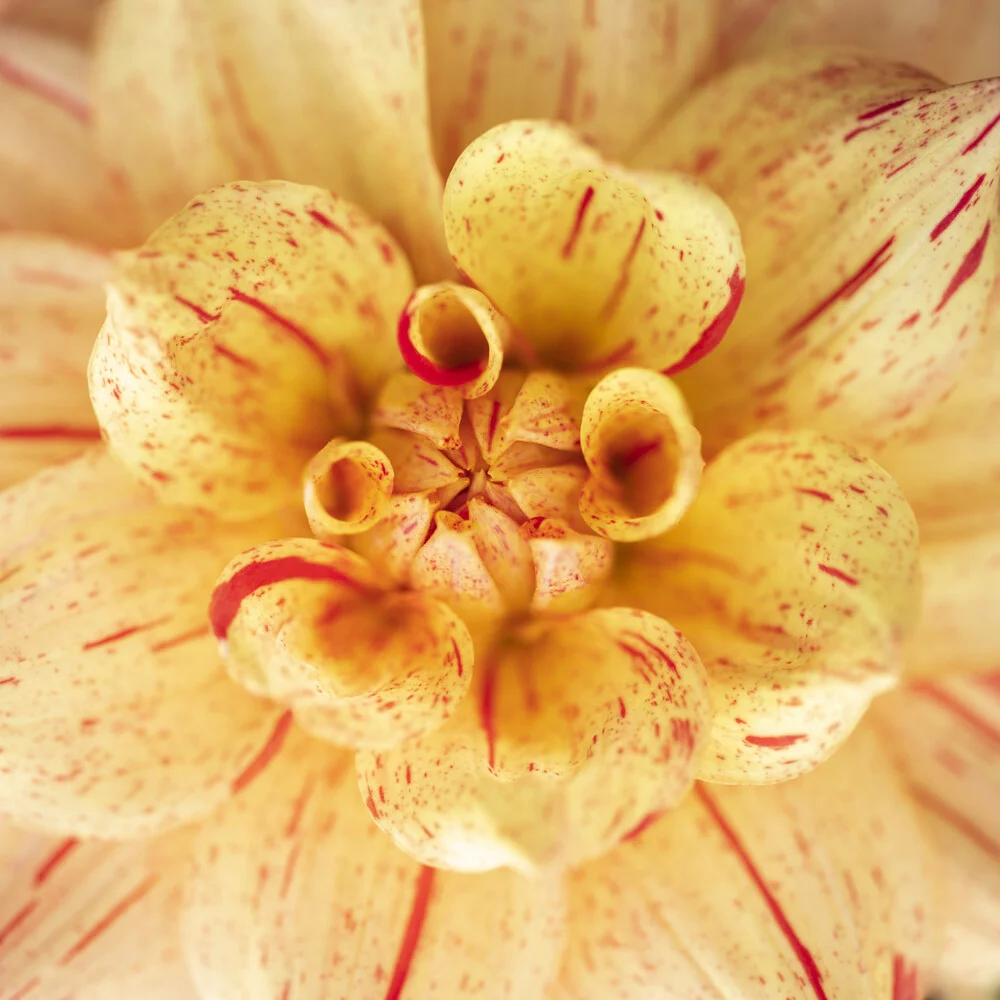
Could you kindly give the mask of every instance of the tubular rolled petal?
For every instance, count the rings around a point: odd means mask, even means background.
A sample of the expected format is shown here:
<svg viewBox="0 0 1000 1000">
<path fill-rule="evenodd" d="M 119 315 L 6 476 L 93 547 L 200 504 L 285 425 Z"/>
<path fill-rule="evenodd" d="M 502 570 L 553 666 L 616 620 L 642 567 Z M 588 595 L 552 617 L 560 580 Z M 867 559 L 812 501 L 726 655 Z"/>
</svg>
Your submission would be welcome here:
<svg viewBox="0 0 1000 1000">
<path fill-rule="evenodd" d="M 948 88 L 925 73 L 869 55 L 812 48 L 794 54 L 776 53 L 736 68 L 712 82 L 650 136 L 635 160 L 645 167 L 692 170 L 724 198 L 738 221 L 754 279 L 729 338 L 710 360 L 681 379 L 711 453 L 750 428 L 810 426 L 856 442 L 883 442 L 920 421 L 921 415 L 956 383 L 963 363 L 980 338 L 997 259 L 1000 81 L 989 80 Z"/>
<path fill-rule="evenodd" d="M 678 522 L 696 496 L 703 466 L 699 434 L 692 423 L 685 401 L 671 381 L 658 373 L 631 368 L 621 369 L 605 377 L 589 395 L 583 413 L 581 437 L 583 455 L 592 474 L 583 489 L 579 503 L 582 516 L 592 530 L 615 541 L 635 541 L 658 536 Z"/>
<path fill-rule="evenodd" d="M 608 850 L 651 815 L 673 807 L 690 788 L 697 759 L 706 738 L 710 715 L 705 676 L 693 649 L 666 622 L 637 610 L 615 608 L 535 622 L 508 634 L 479 663 L 475 690 L 452 719 L 435 733 L 383 754 L 358 753 L 359 782 L 373 818 L 403 850 L 430 866 L 472 872 L 507 866 L 528 871 L 579 864 Z"/>
<path fill-rule="evenodd" d="M 364 559 L 348 550 L 311 539 L 286 539 L 246 551 L 232 561 L 217 582 L 210 605 L 210 619 L 232 677 L 253 692 L 288 705 L 303 728 L 324 739 L 344 745 L 382 748 L 431 730 L 448 718 L 467 691 L 472 674 L 472 645 L 465 626 L 444 604 L 422 593 L 387 591 Z"/>
<path fill-rule="evenodd" d="M 698 774 L 702 779 L 727 783 L 768 783 L 797 776 L 817 765 L 845 741 L 873 696 L 893 685 L 901 668 L 900 643 L 915 624 L 920 593 L 916 521 L 897 485 L 884 471 L 852 448 L 810 432 L 760 432 L 730 446 L 707 467 L 698 497 L 676 529 L 652 543 L 643 543 L 622 567 L 620 599 L 659 614 L 669 612 L 705 662 L 716 712 L 715 723 Z"/>
<path fill-rule="evenodd" d="M 426 868 L 399 852 L 372 823 L 360 799 L 350 755 L 297 736 L 275 762 L 274 769 L 199 834 L 195 849 L 195 870 L 183 920 L 183 933 L 189 967 L 202 994 L 225 1000 L 269 1000 L 285 992 L 302 1000 L 325 1000 L 332 995 L 368 1000 L 412 1000 L 469 993 L 491 1000 L 540 1000 L 555 974 L 563 938 L 563 900 L 558 879 L 527 880 L 509 871 L 464 877 Z"/>
<path fill-rule="evenodd" d="M 673 370 L 688 366 L 715 347 L 733 319 L 743 292 L 744 260 L 738 229 L 725 204 L 695 180 L 675 174 L 634 174 L 606 163 L 567 128 L 553 123 L 519 121 L 496 127 L 471 143 L 458 160 L 447 181 L 444 199 L 445 236 L 457 264 L 513 323 L 542 365 L 600 373 L 624 363 Z"/>
<path fill-rule="evenodd" d="M 305 473 L 304 494 L 304 509 L 314 534 L 321 540 L 364 532 L 378 523 L 388 510 L 393 490 L 393 470 L 386 455 L 375 446 L 365 441 L 334 440 L 325 446 L 311 459 Z"/>
<path fill-rule="evenodd" d="M 166 502 L 209 509 L 225 519 L 244 519 L 292 502 L 300 474 L 311 455 L 358 417 L 360 404 L 398 363 L 394 341 L 394 319 L 413 286 L 409 268 L 386 232 L 357 209 L 319 189 L 276 181 L 261 184 L 235 183 L 205 193 L 160 227 L 139 250 L 119 255 L 112 275 L 106 320 L 90 362 L 91 399 L 104 434 L 118 457 Z"/>
</svg>

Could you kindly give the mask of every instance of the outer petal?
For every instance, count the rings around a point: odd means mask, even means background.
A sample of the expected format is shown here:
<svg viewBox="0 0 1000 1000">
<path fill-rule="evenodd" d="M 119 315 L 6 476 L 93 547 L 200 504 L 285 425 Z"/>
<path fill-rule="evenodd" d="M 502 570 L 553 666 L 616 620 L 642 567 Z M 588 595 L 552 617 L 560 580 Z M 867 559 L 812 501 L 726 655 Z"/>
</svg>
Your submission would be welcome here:
<svg viewBox="0 0 1000 1000">
<path fill-rule="evenodd" d="M 936 910 L 930 878 L 933 868 L 911 807 L 871 733 L 860 734 L 833 760 L 802 780 L 767 789 L 719 789 L 700 786 L 684 805 L 633 841 L 576 874 L 570 888 L 571 936 L 555 1000 L 711 1000 L 734 997 L 747 1000 L 909 1000 L 921 997 L 919 965 L 928 953 L 928 922 Z"/>
<path fill-rule="evenodd" d="M 983 328 L 985 304 L 996 270 L 998 163 L 1000 159 L 1000 80 L 941 90 L 939 82 L 910 68 L 851 53 L 810 50 L 773 57 L 735 69 L 705 89 L 649 140 L 636 161 L 643 165 L 694 170 L 724 198 L 738 220 L 754 280 L 733 332 L 721 349 L 683 383 L 711 452 L 749 427 L 810 425 L 856 441 L 885 440 L 947 392 Z"/>
<path fill-rule="evenodd" d="M 405 247 L 422 278 L 430 280 L 449 271 L 439 220 L 441 181 L 433 161 L 428 134 L 421 19 L 417 0 L 391 0 L 374 10 L 341 0 L 324 4 L 262 0 L 167 0 L 151 5 L 140 0 L 113 0 L 108 7 L 98 42 L 95 99 L 98 131 L 104 152 L 136 187 L 149 229 L 200 191 L 229 180 L 282 178 L 324 187 L 356 202 L 387 226 Z"/>
<path fill-rule="evenodd" d="M 510 872 L 464 877 L 422 867 L 395 849 L 371 822 L 358 797 L 349 756 L 304 738 L 295 738 L 257 785 L 233 802 L 199 837 L 196 853 L 197 866 L 183 924 L 188 961 L 202 995 L 222 1000 L 267 1000 L 289 996 L 301 1000 L 419 1000 L 460 995 L 513 1000 L 538 1000 L 553 977 L 561 950 L 563 922 L 561 888 L 554 880 L 527 881 Z"/>
<path fill-rule="evenodd" d="M 133 220 L 120 187 L 115 187 L 98 154 L 91 128 L 91 111 L 86 85 L 89 62 L 82 51 L 69 43 L 12 27 L 0 26 L 0 228 L 37 229 L 114 245 L 134 234 Z"/>
<path fill-rule="evenodd" d="M 358 418 L 357 405 L 398 362 L 394 339 L 395 319 L 412 286 L 408 265 L 383 229 L 352 207 L 319 189 L 278 182 L 263 184 L 234 184 L 206 193 L 157 230 L 141 249 L 119 257 L 109 295 L 109 315 L 94 351 L 90 370 L 91 396 L 101 425 L 116 454 L 166 501 L 210 509 L 229 520 L 250 517 L 290 501 L 306 461 L 334 434 Z"/>
<path fill-rule="evenodd" d="M 255 774 L 288 725 L 275 727 L 280 710 L 245 694 L 224 675 L 207 626 L 206 609 L 213 579 L 228 553 L 281 528 L 258 523 L 237 531 L 189 511 L 161 507 L 107 456 L 98 451 L 46 472 L 0 496 L 0 536 L 5 542 L 0 567 L 0 748 L 0 811 L 19 821 L 81 836 L 130 837 L 169 827 L 205 814 Z"/>
<path fill-rule="evenodd" d="M 102 0 L 0 0 L 0 11 L 14 23 L 29 26 L 34 30 L 84 43 L 90 40 L 96 15 Z"/>
<path fill-rule="evenodd" d="M 72 456 L 101 438 L 85 388 L 85 371 L 93 342 L 104 316 L 104 284 L 109 270 L 108 261 L 101 253 L 54 238 L 0 234 L 0 488 L 25 478 L 49 464 Z"/>
<path fill-rule="evenodd" d="M 364 559 L 343 548 L 304 538 L 284 540 L 251 549 L 234 558 L 222 573 L 211 598 L 210 619 L 232 676 L 253 692 L 289 704 L 301 725 L 320 737 L 348 745 L 382 748 L 434 729 L 448 717 L 469 688 L 473 660 L 471 639 L 460 619 L 442 603 L 422 593 L 385 591 Z"/>
<path fill-rule="evenodd" d="M 783 434 L 766 431 L 732 445 L 706 469 L 700 494 L 681 524 L 659 540 L 642 545 L 621 571 L 624 591 L 614 597 L 661 614 L 668 610 L 705 662 L 717 717 L 698 775 L 706 780 L 741 783 L 781 781 L 809 770 L 844 741 L 873 696 L 891 685 L 899 668 L 899 641 L 915 618 L 919 593 L 916 522 L 896 484 L 876 465 L 848 447 L 811 433 Z"/>
<path fill-rule="evenodd" d="M 193 988 L 180 962 L 177 930 L 181 859 L 189 841 L 185 835 L 162 841 L 117 845 L 94 841 L 62 840 L 22 832 L 11 827 L 0 832 L 0 981 L 5 999 L 31 996 L 31 1000 L 58 1000 L 69 995 L 85 1000 L 140 997 L 144 1000 L 194 1000 Z"/>
<path fill-rule="evenodd" d="M 360 780 L 371 815 L 406 851 L 427 864 L 464 871 L 481 871 L 505 865 L 526 869 L 579 863 L 604 852 L 652 814 L 673 806 L 690 788 L 696 759 L 705 739 L 710 711 L 702 667 L 688 643 L 664 621 L 639 611 L 618 608 L 599 610 L 530 625 L 503 637 L 477 669 L 476 705 L 470 697 L 450 722 L 433 734 L 386 753 L 357 755 Z"/>
<path fill-rule="evenodd" d="M 542 122 L 515 122 L 492 129 L 465 149 L 448 178 L 444 200 L 445 234 L 456 263 L 521 331 L 544 365 L 599 371 L 624 363 L 675 370 L 688 366 L 715 347 L 731 323 L 743 293 L 744 262 L 738 230 L 726 206 L 695 180 L 676 174 L 631 174 L 605 162 L 564 127 Z"/>
<path fill-rule="evenodd" d="M 500 2 L 495 0 L 424 0 L 432 119 L 439 163 L 447 171 L 466 144 L 490 127 L 509 120 L 528 117 L 558 119 L 572 124 L 608 157 L 620 158 L 663 108 L 672 105 L 706 63 L 713 43 L 713 5 L 695 0 L 591 0 L 581 3 Z"/>
</svg>

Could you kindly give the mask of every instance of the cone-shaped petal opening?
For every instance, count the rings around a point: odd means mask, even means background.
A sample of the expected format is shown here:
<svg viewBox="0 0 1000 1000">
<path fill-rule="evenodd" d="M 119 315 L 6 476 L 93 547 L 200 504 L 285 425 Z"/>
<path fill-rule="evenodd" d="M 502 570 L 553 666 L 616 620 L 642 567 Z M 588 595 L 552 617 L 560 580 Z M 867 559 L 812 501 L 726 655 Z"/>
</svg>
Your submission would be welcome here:
<svg viewBox="0 0 1000 1000">
<path fill-rule="evenodd" d="M 335 440 L 326 445 L 310 462 L 306 472 L 304 487 L 304 507 L 311 529 L 320 540 L 366 531 L 375 525 L 387 511 L 393 488 L 393 469 L 384 453 L 368 442 Z"/>
</svg>

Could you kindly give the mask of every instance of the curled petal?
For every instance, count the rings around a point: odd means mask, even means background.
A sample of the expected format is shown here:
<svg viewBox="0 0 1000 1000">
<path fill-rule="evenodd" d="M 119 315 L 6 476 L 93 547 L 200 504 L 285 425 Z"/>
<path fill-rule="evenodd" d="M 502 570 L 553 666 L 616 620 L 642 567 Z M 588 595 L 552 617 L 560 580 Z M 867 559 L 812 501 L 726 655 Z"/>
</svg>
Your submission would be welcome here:
<svg viewBox="0 0 1000 1000">
<path fill-rule="evenodd" d="M 445 605 L 423 594 L 383 591 L 367 562 L 350 551 L 311 539 L 287 539 L 245 551 L 228 565 L 217 583 L 210 606 L 210 620 L 232 676 L 250 690 L 289 705 L 300 725 L 321 738 L 353 746 L 387 747 L 442 724 L 470 686 L 473 648 L 465 627 Z"/>
<path fill-rule="evenodd" d="M 22 480 L 50 464 L 72 457 L 101 439 L 86 391 L 86 368 L 95 335 L 104 317 L 104 286 L 110 266 L 106 257 L 101 253 L 51 237 L 4 234 L 0 241 L 0 487 Z"/>
<path fill-rule="evenodd" d="M 477 691 L 448 724 L 433 734 L 383 754 L 359 753 L 357 760 L 361 785 L 374 819 L 401 848 L 426 864 L 463 871 L 482 871 L 506 865 L 522 869 L 579 864 L 610 848 L 650 815 L 671 807 L 690 789 L 696 759 L 705 739 L 710 712 L 703 669 L 690 645 L 665 622 L 643 612 L 617 608 L 533 623 L 504 636 L 477 669 Z"/>
<path fill-rule="evenodd" d="M 692 423 L 685 401 L 671 381 L 662 375 L 640 369 L 621 369 L 605 377 L 588 396 L 582 420 L 582 451 L 591 473 L 580 498 L 580 512 L 590 528 L 600 535 L 618 541 L 636 541 L 657 536 L 676 524 L 694 499 L 699 486 L 703 464 L 700 449 L 700 436 Z"/>
<path fill-rule="evenodd" d="M 613 561 L 613 544 L 604 538 L 575 531 L 563 521 L 551 518 L 534 518 L 523 525 L 520 532 L 526 537 L 534 564 L 535 587 L 531 602 L 532 611 L 539 612 L 567 613 L 581 611 L 593 604 L 612 569 Z"/>
<path fill-rule="evenodd" d="M 636 160 L 651 167 L 693 170 L 724 198 L 738 220 L 754 278 L 731 334 L 718 351 L 681 382 L 712 452 L 749 428 L 810 426 L 853 441 L 884 442 L 911 425 L 956 382 L 962 364 L 980 337 L 997 253 L 1000 80 L 942 89 L 939 81 L 917 70 L 858 53 L 811 49 L 789 55 L 785 51 L 734 69 L 711 84 L 652 135 Z"/>
<path fill-rule="evenodd" d="M 398 851 L 371 822 L 359 797 L 350 756 L 300 737 L 279 756 L 272 771 L 201 832 L 196 843 L 194 879 L 182 922 L 189 966 L 202 994 L 224 1000 L 266 1000 L 286 994 L 302 1000 L 347 996 L 361 1000 L 406 1000 L 473 993 L 487 1000 L 513 1000 L 540 997 L 554 974 L 562 944 L 563 918 L 561 885 L 554 879 L 529 881 L 507 871 L 472 877 L 426 869 Z"/>
<path fill-rule="evenodd" d="M 387 513 L 393 490 L 393 469 L 385 454 L 369 442 L 333 440 L 310 460 L 306 470 L 304 488 L 304 509 L 314 534 L 322 540 L 368 531 Z"/>
<path fill-rule="evenodd" d="M 352 389 L 352 411 L 397 363 L 393 334 L 394 318 L 412 286 L 410 272 L 400 253 L 385 257 L 388 234 L 358 211 L 323 191 L 277 181 L 264 184 L 236 183 L 207 192 L 155 232 L 141 249 L 119 256 L 109 292 L 108 315 L 90 362 L 91 398 L 102 428 L 114 451 L 138 478 L 151 485 L 165 501 L 210 509 L 228 519 L 244 518 L 289 502 L 307 459 L 337 432 L 344 399 L 333 401 L 330 390 Z"/>
<path fill-rule="evenodd" d="M 201 818 L 250 780 L 264 765 L 287 728 L 279 709 L 243 693 L 225 676 L 204 617 L 217 569 L 232 551 L 282 531 L 272 520 L 232 528 L 190 510 L 161 507 L 109 456 L 99 450 L 43 473 L 0 496 L 0 733 L 4 761 L 0 777 L 0 812 L 19 822 L 79 836 L 136 837 Z"/>
<path fill-rule="evenodd" d="M 482 293 L 470 287 L 449 283 L 422 286 L 412 295 L 399 319 L 398 340 L 404 362 L 415 375 L 431 385 L 457 386 L 465 398 L 475 398 L 488 393 L 498 379 L 511 334 L 510 325 Z"/>
<path fill-rule="evenodd" d="M 716 346 L 731 322 L 743 292 L 743 256 L 737 227 L 724 203 L 696 181 L 674 174 L 630 174 L 605 162 L 564 127 L 545 122 L 518 122 L 496 127 L 469 145 L 456 164 L 445 187 L 444 211 L 446 235 L 457 265 L 489 296 L 520 331 L 542 364 L 599 373 L 625 362 L 658 369 L 685 367 Z"/>
<path fill-rule="evenodd" d="M 668 610 L 705 662 L 717 717 L 698 776 L 720 782 L 773 782 L 797 776 L 819 763 L 846 739 L 872 697 L 893 684 L 901 666 L 899 645 L 916 620 L 919 580 L 916 522 L 896 484 L 883 470 L 851 448 L 812 433 L 760 432 L 729 447 L 706 469 L 700 494 L 678 526 L 660 539 L 644 545 L 622 566 L 623 599 L 657 613 Z"/>
<path fill-rule="evenodd" d="M 934 862 L 904 790 L 871 733 L 860 733 L 831 762 L 799 781 L 764 789 L 711 788 L 701 784 L 682 806 L 612 853 L 573 875 L 570 890 L 570 938 L 554 1000 L 643 1000 L 653 996 L 667 1000 L 723 996 L 804 1000 L 907 1000 L 921 996 L 922 966 L 935 944 Z"/>
</svg>

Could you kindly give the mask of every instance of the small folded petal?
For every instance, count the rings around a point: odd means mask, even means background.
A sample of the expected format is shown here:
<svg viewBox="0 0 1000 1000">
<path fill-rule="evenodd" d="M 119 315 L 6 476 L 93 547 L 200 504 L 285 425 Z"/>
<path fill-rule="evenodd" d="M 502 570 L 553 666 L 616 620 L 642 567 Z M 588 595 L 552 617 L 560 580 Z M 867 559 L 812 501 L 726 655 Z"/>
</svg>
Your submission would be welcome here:
<svg viewBox="0 0 1000 1000">
<path fill-rule="evenodd" d="M 945 89 L 935 78 L 908 67 L 851 52 L 810 49 L 793 54 L 783 52 L 737 68 L 711 83 L 652 135 L 634 160 L 639 165 L 692 171 L 719 193 L 737 218 L 754 280 L 730 336 L 710 360 L 681 381 L 712 453 L 749 428 L 811 426 L 857 442 L 884 442 L 914 422 L 950 389 L 981 334 L 987 297 L 995 274 L 998 235 L 997 182 L 1000 159 L 1000 80 L 986 81 Z"/>
<path fill-rule="evenodd" d="M 765 789 L 698 787 L 682 806 L 604 858 L 574 874 L 570 884 L 570 938 L 554 1000 L 690 1000 L 695 997 L 809 1000 L 915 1000 L 923 996 L 921 966 L 933 948 L 936 913 L 933 859 L 904 790 L 872 733 L 860 732 L 829 764 L 798 781 Z"/>
<path fill-rule="evenodd" d="M 393 470 L 386 455 L 371 443 L 364 441 L 346 441 L 334 439 L 311 459 L 305 473 L 304 494 L 304 509 L 314 535 L 322 540 L 363 532 L 375 526 L 388 510 L 393 490 Z"/>
<path fill-rule="evenodd" d="M 383 748 L 429 731 L 447 719 L 468 690 L 472 671 L 472 645 L 465 626 L 444 604 L 423 593 L 387 591 L 364 559 L 341 547 L 306 538 L 286 539 L 248 550 L 229 562 L 212 594 L 209 616 L 231 676 L 252 692 L 288 704 L 300 725 L 323 739 L 352 746 Z"/>
<path fill-rule="evenodd" d="M 402 849 L 427 865 L 470 872 L 506 866 L 527 870 L 578 864 L 605 852 L 651 815 L 673 807 L 690 788 L 697 758 L 707 735 L 710 711 L 704 672 L 695 653 L 683 637 L 662 620 L 640 611 L 615 607 L 530 624 L 507 632 L 487 655 L 480 656 L 475 691 L 446 725 L 430 735 L 385 753 L 358 753 L 359 781 L 374 819 Z"/>
<path fill-rule="evenodd" d="M 209 509 L 228 520 L 252 517 L 292 501 L 305 462 L 337 432 L 349 431 L 363 400 L 399 362 L 394 340 L 394 320 L 413 285 L 409 268 L 386 232 L 357 209 L 319 189 L 276 181 L 262 184 L 236 183 L 204 193 L 156 231 L 141 249 L 118 256 L 111 282 L 106 319 L 90 364 L 91 397 L 104 434 L 119 458 L 166 502 Z"/>
<path fill-rule="evenodd" d="M 536 4 L 526 0 L 425 0 L 424 5 L 431 114 L 438 160 L 447 171 L 467 143 L 497 123 L 526 117 L 556 119 L 571 123 L 606 156 L 619 159 L 664 107 L 668 107 L 687 89 L 707 63 L 714 43 L 713 5 L 694 0 L 596 0 L 578 4 Z"/>
<path fill-rule="evenodd" d="M 850 447 L 809 432 L 762 432 L 731 445 L 707 467 L 698 497 L 678 526 L 657 541 L 638 545 L 621 568 L 619 600 L 670 617 L 696 647 L 708 673 L 716 719 L 698 774 L 704 780 L 728 783 L 768 783 L 798 776 L 822 761 L 846 739 L 873 696 L 892 685 L 901 667 L 900 641 L 915 622 L 920 591 L 916 522 L 897 485 L 883 470 Z"/>
<path fill-rule="evenodd" d="M 0 980 L 5 998 L 28 997 L 39 1000 L 58 1000 L 69 995 L 85 1000 L 141 997 L 145 1000 L 194 1000 L 194 991 L 179 958 L 178 919 L 185 856 L 189 841 L 187 835 L 121 845 L 68 838 L 60 840 L 10 828 L 0 830 Z"/>
<path fill-rule="evenodd" d="M 148 231 L 199 192 L 227 181 L 281 178 L 325 188 L 360 205 L 398 238 L 423 280 L 437 280 L 450 272 L 440 221 L 441 178 L 434 163 L 429 134 L 421 16 L 417 0 L 392 0 L 371 10 L 343 0 L 310 5 L 291 0 L 163 0 L 151 6 L 142 0 L 111 0 L 98 32 L 94 89 L 96 126 L 103 153 L 135 187 Z M 387 259 L 400 252 L 387 242 Z"/>
<path fill-rule="evenodd" d="M 395 373 L 388 378 L 380 390 L 372 417 L 375 428 L 392 428 L 424 436 L 437 448 L 443 450 L 456 450 L 462 447 L 460 428 L 463 412 L 463 397 L 458 389 L 448 386 L 432 386 L 411 373 Z"/>
<path fill-rule="evenodd" d="M 258 522 L 235 529 L 189 510 L 156 506 L 153 497 L 101 450 L 49 470 L 0 495 L 0 684 L 0 812 L 16 822 L 78 836 L 135 837 L 203 817 L 260 770 L 287 728 L 279 708 L 246 695 L 225 676 L 205 617 L 213 580 L 230 552 L 281 531 L 281 524 Z"/>
<path fill-rule="evenodd" d="M 596 535 L 574 531 L 566 522 L 555 518 L 533 518 L 522 526 L 521 533 L 527 540 L 534 566 L 534 589 L 531 600 L 531 611 L 562 614 L 585 610 L 597 600 L 613 566 L 613 542 Z"/>
<path fill-rule="evenodd" d="M 447 181 L 444 199 L 445 232 L 456 263 L 513 323 L 543 365 L 601 373 L 623 363 L 674 370 L 689 366 L 716 346 L 730 325 L 743 293 L 744 260 L 738 229 L 727 207 L 701 183 L 679 174 L 631 173 L 606 162 L 565 127 L 545 122 L 518 122 L 498 126 L 474 141 L 461 155 Z"/>
<path fill-rule="evenodd" d="M 409 1000 L 466 995 L 492 1000 L 541 1000 L 555 973 L 561 951 L 564 924 L 561 886 L 556 878 L 528 880 L 508 871 L 467 877 L 425 868 L 398 851 L 371 821 L 359 797 L 350 756 L 302 737 L 291 739 L 268 773 L 199 834 L 195 853 L 196 868 L 182 924 L 188 962 L 201 994 L 221 1000 L 272 1000 L 281 996 L 307 1000 L 347 997 L 357 1000 Z"/>
<path fill-rule="evenodd" d="M 86 390 L 86 369 L 93 343 L 104 317 L 105 284 L 109 271 L 109 260 L 100 252 L 53 237 L 1 234 L 0 239 L 0 488 L 21 480 L 52 464 L 72 457 L 101 439 Z"/>
<path fill-rule="evenodd" d="M 697 494 L 703 465 L 698 432 L 693 425 L 685 401 L 673 383 L 663 375 L 640 369 L 619 369 L 603 379 L 589 395 L 582 415 L 582 451 L 591 473 L 580 498 L 580 512 L 590 528 L 602 536 L 619 541 L 636 541 L 660 535 L 678 522 Z"/>
</svg>

